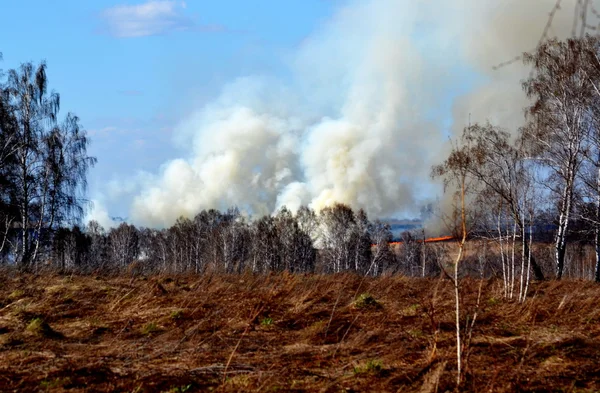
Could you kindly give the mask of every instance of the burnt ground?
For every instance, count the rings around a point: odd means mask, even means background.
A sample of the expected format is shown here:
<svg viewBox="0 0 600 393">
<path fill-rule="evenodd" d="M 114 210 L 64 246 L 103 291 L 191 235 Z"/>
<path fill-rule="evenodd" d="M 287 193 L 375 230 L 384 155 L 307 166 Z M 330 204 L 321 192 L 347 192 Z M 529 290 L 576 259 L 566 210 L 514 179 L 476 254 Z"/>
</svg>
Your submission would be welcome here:
<svg viewBox="0 0 600 393">
<path fill-rule="evenodd" d="M 353 275 L 183 276 L 142 278 L 44 275 L 32 276 L 4 270 L 0 275 L 0 391 L 180 392 L 209 391 L 313 391 L 317 392 L 400 391 L 442 392 L 455 390 L 456 360 L 453 288 L 449 280 L 393 277 L 364 279 Z M 463 281 L 462 323 L 471 326 L 474 313 L 478 313 L 470 337 L 466 328 L 465 371 L 460 391 L 484 392 L 590 392 L 600 390 L 600 286 L 589 282 L 546 282 L 533 284 L 525 304 L 503 299 L 501 281 Z"/>
</svg>

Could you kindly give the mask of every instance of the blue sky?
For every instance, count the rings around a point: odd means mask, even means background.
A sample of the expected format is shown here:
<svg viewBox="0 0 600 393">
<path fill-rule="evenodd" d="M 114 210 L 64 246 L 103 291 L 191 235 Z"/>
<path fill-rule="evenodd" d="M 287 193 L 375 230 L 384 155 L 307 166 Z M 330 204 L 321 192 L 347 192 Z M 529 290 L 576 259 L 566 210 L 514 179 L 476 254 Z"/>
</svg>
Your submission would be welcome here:
<svg viewBox="0 0 600 393">
<path fill-rule="evenodd" d="M 71 111 L 77 114 L 92 138 L 90 153 L 98 158 L 98 163 L 89 176 L 90 195 L 100 192 L 112 178 L 123 173 L 134 173 L 139 169 L 155 171 L 162 162 L 176 153 L 171 142 L 173 127 L 192 110 L 217 95 L 221 86 L 234 77 L 260 72 L 275 75 L 285 72 L 280 61 L 284 53 L 297 45 L 333 12 L 336 1 L 316 0 L 289 1 L 271 0 L 172 1 L 70 0 L 51 2 L 44 0 L 3 1 L 0 10 L 4 17 L 0 29 L 0 49 L 4 58 L 0 68 L 13 68 L 26 61 L 48 61 L 50 86 L 61 94 L 61 113 Z M 126 214 L 126 204 L 112 207 L 115 214 Z"/>
</svg>

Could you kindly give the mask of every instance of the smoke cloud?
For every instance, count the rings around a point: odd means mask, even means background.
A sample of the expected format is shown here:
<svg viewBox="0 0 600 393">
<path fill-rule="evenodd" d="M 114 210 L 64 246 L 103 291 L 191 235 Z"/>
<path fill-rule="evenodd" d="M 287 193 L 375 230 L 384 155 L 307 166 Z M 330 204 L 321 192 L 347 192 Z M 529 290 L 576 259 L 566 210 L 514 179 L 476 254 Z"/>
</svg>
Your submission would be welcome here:
<svg viewBox="0 0 600 393">
<path fill-rule="evenodd" d="M 430 167 L 442 160 L 450 136 L 457 134 L 470 121 L 491 121 L 514 131 L 522 122 L 526 99 L 519 86 L 528 71 L 519 61 L 494 71 L 491 67 L 534 49 L 542 33 L 555 0 L 457 0 L 452 2 L 399 0 L 366 0 L 348 2 L 337 9 L 332 18 L 308 37 L 285 59 L 291 77 L 281 80 L 267 76 L 247 76 L 228 83 L 214 102 L 200 109 L 179 125 L 178 142 L 190 146 L 188 155 L 164 163 L 158 174 L 150 176 L 134 198 L 130 215 L 134 222 L 151 226 L 169 226 L 180 216 L 192 217 L 202 209 L 235 206 L 254 214 L 268 214 L 285 205 L 293 210 L 304 204 L 319 209 L 338 201 L 365 210 L 370 216 L 383 217 L 417 211 L 420 204 L 434 197 L 436 189 L 429 179 Z M 566 37 L 570 34 L 576 0 L 564 0 L 560 11 L 556 13 L 549 36 Z"/>
<path fill-rule="evenodd" d="M 84 218 L 84 222 L 96 221 L 96 222 L 105 229 L 113 228 L 118 226 L 118 223 L 110 216 L 106 207 L 101 201 L 97 200 L 91 200 L 91 207 Z"/>
</svg>

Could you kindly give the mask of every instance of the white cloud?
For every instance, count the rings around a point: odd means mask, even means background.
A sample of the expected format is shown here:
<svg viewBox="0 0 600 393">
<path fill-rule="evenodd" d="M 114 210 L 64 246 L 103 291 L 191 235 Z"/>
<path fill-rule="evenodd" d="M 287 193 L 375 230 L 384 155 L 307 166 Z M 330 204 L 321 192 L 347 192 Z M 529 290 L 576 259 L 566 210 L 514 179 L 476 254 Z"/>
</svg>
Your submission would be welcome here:
<svg viewBox="0 0 600 393">
<path fill-rule="evenodd" d="M 119 5 L 106 9 L 101 13 L 101 17 L 105 25 L 102 31 L 110 35 L 121 38 L 134 37 L 140 37 L 166 34 L 177 31 L 189 30 L 195 26 L 195 22 L 189 17 L 183 14 L 187 4 L 183 1 L 161 0 L 151 0 L 142 4 L 132 5 Z"/>
</svg>

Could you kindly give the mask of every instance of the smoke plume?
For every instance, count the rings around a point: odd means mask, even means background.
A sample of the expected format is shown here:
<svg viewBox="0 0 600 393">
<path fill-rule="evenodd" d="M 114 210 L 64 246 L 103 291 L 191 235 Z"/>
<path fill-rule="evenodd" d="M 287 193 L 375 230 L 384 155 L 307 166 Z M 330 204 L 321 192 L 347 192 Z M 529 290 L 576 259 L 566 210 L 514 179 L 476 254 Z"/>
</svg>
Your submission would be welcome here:
<svg viewBox="0 0 600 393">
<path fill-rule="evenodd" d="M 331 18 L 302 42 L 285 60 L 291 76 L 281 81 L 272 76 L 245 76 L 229 83 L 214 102 L 200 109 L 179 125 L 178 140 L 190 146 L 189 155 L 163 163 L 159 172 L 135 196 L 130 215 L 134 222 L 152 226 L 170 225 L 180 216 L 191 217 L 203 209 L 237 206 L 254 214 L 268 214 L 285 205 L 293 210 L 304 204 L 318 209 L 338 201 L 365 210 L 370 216 L 381 217 L 417 211 L 418 205 L 435 196 L 436 189 L 429 179 L 430 166 L 441 161 L 450 137 L 460 131 L 470 121 L 491 121 L 514 131 L 522 122 L 526 100 L 519 84 L 528 72 L 519 60 L 494 71 L 494 66 L 535 48 L 556 0 L 457 0 L 453 2 L 400 0 L 365 0 L 347 2 L 338 8 Z M 564 38 L 570 35 L 576 0 L 564 0 L 547 35 Z"/>
</svg>

